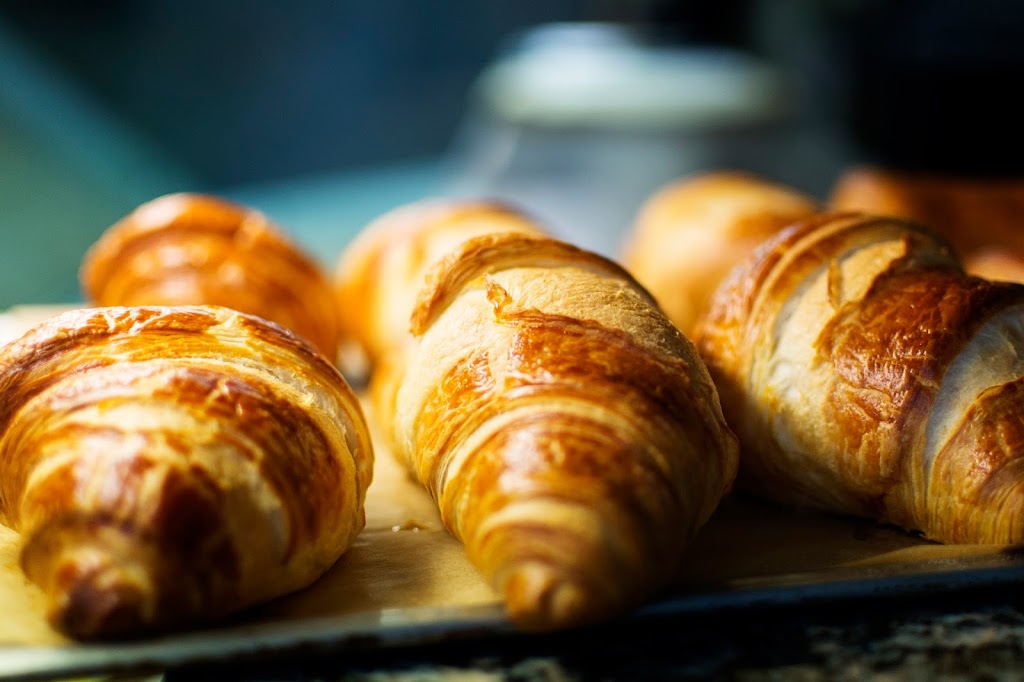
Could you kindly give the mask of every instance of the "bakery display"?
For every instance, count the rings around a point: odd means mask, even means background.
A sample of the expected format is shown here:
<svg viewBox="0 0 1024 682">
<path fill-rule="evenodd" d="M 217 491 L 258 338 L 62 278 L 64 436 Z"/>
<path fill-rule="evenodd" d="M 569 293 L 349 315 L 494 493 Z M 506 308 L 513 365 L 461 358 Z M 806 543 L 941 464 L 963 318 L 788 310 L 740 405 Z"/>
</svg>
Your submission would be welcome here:
<svg viewBox="0 0 1024 682">
<path fill-rule="evenodd" d="M 487 233 L 506 231 L 542 234 L 544 229 L 521 211 L 503 203 L 479 200 L 428 199 L 399 207 L 379 217 L 360 231 L 339 257 L 334 278 L 338 300 L 345 306 L 346 312 L 341 318 L 344 341 L 342 359 L 344 368 L 354 374 L 367 373 L 397 345 L 404 343 L 409 334 L 409 316 L 427 270 L 448 251 L 466 239 Z"/>
<path fill-rule="evenodd" d="M 25 574 L 45 595 L 49 620 L 62 632 L 84 639 L 136 636 L 215 621 L 235 611 L 310 585 L 344 553 L 364 525 L 364 497 L 372 477 L 373 449 L 359 402 L 337 370 L 311 345 L 283 328 L 256 317 L 212 305 L 170 307 L 110 307 L 74 310 L 51 317 L 0 351 L 0 520 L 20 534 L 20 562 Z"/>
<path fill-rule="evenodd" d="M 731 486 L 737 464 L 736 440 L 723 421 L 716 391 L 692 344 L 672 325 L 641 286 L 614 262 L 559 241 L 521 232 L 497 232 L 467 239 L 431 267 L 411 310 L 411 340 L 393 352 L 386 371 L 373 376 L 373 405 L 386 441 L 436 500 L 444 525 L 463 542 L 469 558 L 503 598 L 509 618 L 522 629 L 551 630 L 604 620 L 628 612 L 667 587 L 681 564 L 685 547 Z"/>
<path fill-rule="evenodd" d="M 651 196 L 629 234 L 623 265 L 550 237 L 545 227 L 513 206 L 486 200 L 430 199 L 396 208 L 370 223 L 338 257 L 332 279 L 263 215 L 205 194 L 172 194 L 145 204 L 105 232 L 83 261 L 79 277 L 94 308 L 57 314 L 38 308 L 10 311 L 5 341 L 33 315 L 49 319 L 0 350 L 0 512 L 6 561 L 32 590 L 0 586 L 67 636 L 82 640 L 136 637 L 205 626 L 259 604 L 265 616 L 306 617 L 389 603 L 381 594 L 400 594 L 433 608 L 441 598 L 436 582 L 460 574 L 481 602 L 526 630 L 548 631 L 596 623 L 631 613 L 660 595 L 681 596 L 695 575 L 714 585 L 722 565 L 741 581 L 769 565 L 800 571 L 797 549 L 775 565 L 765 542 L 749 567 L 736 548 L 746 532 L 764 535 L 772 522 L 749 525 L 751 496 L 734 499 L 707 525 L 737 479 L 746 490 L 784 505 L 882 521 L 944 543 L 1004 545 L 1024 541 L 1017 523 L 1017 384 L 1024 382 L 1021 286 L 966 275 L 956 252 L 1010 279 L 1018 262 L 1010 243 L 929 230 L 927 212 L 910 220 L 860 212 L 826 213 L 799 191 L 744 173 L 720 172 L 680 179 Z M 938 193 L 907 200 L 961 226 L 1005 194 Z M 355 550 L 321 581 L 365 525 L 366 490 L 373 478 L 375 444 L 392 470 Z M 872 551 L 947 557 L 921 538 L 889 528 Z M 340 372 L 371 380 L 358 401 Z M 278 607 L 265 602 L 310 586 Z M 707 556 L 700 569 L 688 548 Z"/>
<path fill-rule="evenodd" d="M 643 205 L 628 235 L 621 260 L 630 272 L 652 293 L 671 320 L 686 334 L 691 334 L 712 293 L 727 272 L 750 254 L 759 243 L 787 225 L 816 212 L 816 202 L 795 190 L 746 173 L 719 171 L 682 178 L 658 190 Z"/>
<path fill-rule="evenodd" d="M 1024 231 L 1021 227 L 1024 208 L 1024 183 L 1017 179 L 960 178 L 891 170 L 870 166 L 859 166 L 848 170 L 839 177 L 834 185 L 829 202 L 834 210 L 848 210 L 906 218 L 926 225 L 948 238 L 962 258 L 967 272 L 992 279 L 1024 282 Z"/>
<path fill-rule="evenodd" d="M 333 361 L 337 352 L 339 340 L 339 309 L 330 283 L 318 264 L 261 213 L 215 196 L 181 193 L 159 197 L 140 206 L 104 232 L 84 257 L 79 276 L 87 302 L 99 306 L 174 305 L 204 304 L 221 305 L 271 320 L 306 338 Z"/>
<path fill-rule="evenodd" d="M 918 224 L 887 217 L 837 213 L 817 216 L 793 225 L 768 241 L 719 288 L 697 333 L 697 345 L 716 382 L 728 422 L 740 438 L 742 453 L 739 480 L 745 489 L 786 504 L 872 518 L 948 543 L 1019 543 L 1024 541 L 1024 400 L 1024 286 L 966 276 L 946 239 Z"/>
</svg>

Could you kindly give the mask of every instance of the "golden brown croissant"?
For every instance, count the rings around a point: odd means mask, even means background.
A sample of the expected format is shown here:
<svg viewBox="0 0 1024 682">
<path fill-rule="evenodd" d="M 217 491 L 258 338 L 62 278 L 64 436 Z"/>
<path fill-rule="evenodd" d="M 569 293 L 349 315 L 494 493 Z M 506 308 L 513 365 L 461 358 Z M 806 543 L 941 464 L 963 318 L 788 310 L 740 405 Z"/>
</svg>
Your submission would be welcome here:
<svg viewBox="0 0 1024 682">
<path fill-rule="evenodd" d="M 644 204 L 628 237 L 622 261 L 629 271 L 653 294 L 668 316 L 684 333 L 690 334 L 716 286 L 734 266 L 749 255 L 759 243 L 785 226 L 817 211 L 814 202 L 791 189 L 740 172 L 715 172 L 677 180 L 658 191 Z"/>
<path fill-rule="evenodd" d="M 968 272 L 991 279 L 1024 281 L 1024 232 L 1021 228 L 1021 216 L 1024 211 L 1024 182 L 1018 179 L 968 179 L 892 171 L 866 166 L 851 169 L 840 177 L 833 188 L 830 204 L 834 210 L 855 211 L 906 218 L 928 226 L 949 239 L 962 258 Z"/>
<path fill-rule="evenodd" d="M 486 201 L 430 199 L 399 207 L 380 217 L 365 228 L 342 253 L 336 268 L 335 281 L 338 299 L 344 303 L 349 314 L 342 317 L 344 338 L 365 355 L 365 362 L 372 368 L 397 344 L 403 343 L 408 337 L 410 312 L 427 270 L 448 251 L 464 240 L 487 233 L 509 231 L 539 234 L 544 230 L 519 211 L 501 203 Z M 359 362 L 352 354 L 346 358 L 354 365 Z"/>
<path fill-rule="evenodd" d="M 768 241 L 747 264 L 733 272 L 714 297 L 707 316 L 698 329 L 698 347 L 717 384 L 726 418 L 741 440 L 741 482 L 745 488 L 786 503 L 872 518 L 921 532 L 929 538 L 950 543 L 1016 543 L 1024 541 L 1024 286 L 966 276 L 946 241 L 928 229 L 896 219 L 852 214 L 827 214 L 800 222 Z"/>
<path fill-rule="evenodd" d="M 373 452 L 359 403 L 336 369 L 309 344 L 280 327 L 223 307 L 101 308 L 71 311 L 43 323 L 0 350 L 0 518 L 22 534 L 21 564 L 27 576 L 47 596 L 50 621 L 61 630 L 80 639 L 132 635 L 207 621 L 310 584 L 338 559 L 364 525 L 364 495 L 372 477 Z"/>
<path fill-rule="evenodd" d="M 261 213 L 212 196 L 182 193 L 163 196 L 142 205 L 107 230 L 87 253 L 79 273 L 83 289 L 90 302 L 99 306 L 172 305 L 204 304 L 221 305 L 277 322 L 309 340 L 333 361 L 339 344 L 339 311 L 330 282 L 318 265 Z"/>
<path fill-rule="evenodd" d="M 613 262 L 552 239 L 518 233 L 497 233 L 473 238 L 459 245 L 431 269 L 412 316 L 413 342 L 404 347 L 393 371 L 373 378 L 376 414 L 391 415 L 385 435 L 437 501 L 445 527 L 464 542 L 468 557 L 504 598 L 510 618 L 525 629 L 554 629 L 614 617 L 664 588 L 679 567 L 684 546 L 714 510 L 736 475 L 736 440 L 723 421 L 714 386 L 690 342 L 673 326 L 634 279 Z M 379 381 L 392 382 L 390 389 L 377 388 Z"/>
</svg>

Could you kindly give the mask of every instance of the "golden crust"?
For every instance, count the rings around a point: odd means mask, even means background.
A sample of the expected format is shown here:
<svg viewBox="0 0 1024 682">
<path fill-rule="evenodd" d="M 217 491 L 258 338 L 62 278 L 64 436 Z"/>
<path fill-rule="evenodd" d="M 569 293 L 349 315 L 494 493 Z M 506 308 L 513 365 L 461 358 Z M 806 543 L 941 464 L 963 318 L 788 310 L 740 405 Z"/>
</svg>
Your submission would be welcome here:
<svg viewBox="0 0 1024 682">
<path fill-rule="evenodd" d="M 815 202 L 788 188 L 740 172 L 716 172 L 680 179 L 660 189 L 644 204 L 628 237 L 622 260 L 625 265 L 656 298 L 670 319 L 686 334 L 690 334 L 718 284 L 732 268 L 750 255 L 758 244 L 784 227 L 816 212 Z"/>
<path fill-rule="evenodd" d="M 107 230 L 89 250 L 81 265 L 80 278 L 86 297 L 97 306 L 173 305 L 209 304 L 225 306 L 279 323 L 309 340 L 334 361 L 339 343 L 339 313 L 331 286 L 318 264 L 260 213 L 234 203 L 206 195 L 181 193 L 163 196 L 142 205 Z"/>
<path fill-rule="evenodd" d="M 911 529 L 943 542 L 1012 543 L 1024 541 L 1021 482 L 1005 472 L 1022 471 L 1012 444 L 1024 436 L 1014 424 L 1022 413 L 1005 395 L 1014 394 L 1024 372 L 1024 321 L 1024 286 L 965 276 L 947 241 L 918 225 L 894 219 L 851 214 L 826 214 L 794 225 L 764 244 L 750 263 L 734 272 L 716 295 L 698 331 L 697 344 L 720 391 L 723 409 L 744 450 L 739 481 L 750 490 L 783 502 L 870 517 Z"/>
<path fill-rule="evenodd" d="M 512 232 L 483 234 L 478 238 L 468 240 L 452 249 L 444 258 L 437 260 L 424 276 L 424 285 L 414 305 L 409 327 L 412 335 L 419 336 L 461 291 L 486 272 L 494 272 L 520 267 L 576 267 L 625 281 L 639 294 L 646 298 L 652 306 L 657 305 L 648 292 L 621 266 L 603 257 L 558 240 Z"/>
<path fill-rule="evenodd" d="M 27 576 L 49 597 L 49 618 L 57 628 L 79 638 L 130 636 L 216 619 L 244 607 L 307 586 L 338 559 L 364 525 L 363 504 L 372 475 L 373 451 L 359 403 L 336 369 L 310 345 L 282 327 L 223 307 L 105 307 L 72 311 L 49 320 L 0 350 L 0 517 L 23 536 L 21 562 Z"/>
<path fill-rule="evenodd" d="M 715 388 L 690 342 L 665 317 L 642 288 L 622 268 L 604 258 L 543 237 L 509 233 L 470 238 L 434 266 L 418 299 L 413 340 L 389 360 L 389 372 L 374 379 L 377 413 L 393 413 L 385 435 L 438 502 L 444 524 L 465 544 L 467 555 L 505 599 L 509 615 L 520 627 L 545 630 L 607 619 L 628 610 L 666 586 L 678 568 L 685 545 L 715 509 L 736 475 L 736 440 L 723 421 Z"/>
<path fill-rule="evenodd" d="M 365 354 L 370 366 L 381 362 L 391 349 L 407 340 L 409 328 L 409 315 L 427 270 L 449 250 L 470 237 L 495 232 L 520 232 L 540 234 L 545 230 L 522 213 L 498 202 L 430 199 L 399 207 L 380 217 L 364 228 L 342 254 L 336 267 L 335 284 L 338 299 L 348 314 L 342 316 L 343 332 L 346 342 Z"/>
<path fill-rule="evenodd" d="M 1024 211 L 1024 181 L 1017 179 L 972 179 L 893 171 L 869 166 L 851 168 L 839 178 L 833 188 L 829 203 L 834 210 L 855 211 L 904 218 L 927 225 L 949 239 L 963 259 L 968 272 L 990 279 L 1024 282 L 1024 230 L 1020 230 L 1021 216 Z"/>
</svg>

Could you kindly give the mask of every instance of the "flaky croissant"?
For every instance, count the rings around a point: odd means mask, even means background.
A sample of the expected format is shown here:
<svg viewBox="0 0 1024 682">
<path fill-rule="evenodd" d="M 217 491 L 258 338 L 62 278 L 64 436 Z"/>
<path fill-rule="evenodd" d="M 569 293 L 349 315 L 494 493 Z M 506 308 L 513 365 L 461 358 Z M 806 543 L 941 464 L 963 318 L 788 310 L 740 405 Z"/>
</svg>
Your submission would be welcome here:
<svg viewBox="0 0 1024 682">
<path fill-rule="evenodd" d="M 364 525 L 364 496 L 372 476 L 373 452 L 359 403 L 334 366 L 301 338 L 264 320 L 219 307 L 91 308 L 63 313 L 38 326 L 0 352 L 0 518 L 22 536 L 21 563 L 26 576 L 47 595 L 49 620 L 60 630 L 79 639 L 130 636 L 208 621 L 310 584 L 338 559 Z"/>
<path fill-rule="evenodd" d="M 690 334 L 717 285 L 734 266 L 750 255 L 758 244 L 787 225 L 816 212 L 815 202 L 791 189 L 741 172 L 713 172 L 680 179 L 660 189 L 644 203 L 627 238 L 622 260 L 627 269 L 652 293 L 671 320 L 686 334 Z"/>
<path fill-rule="evenodd" d="M 225 306 L 279 323 L 310 341 L 334 362 L 339 342 L 339 312 L 332 287 L 318 264 L 258 211 L 216 197 L 199 194 L 180 193 L 162 196 L 144 204 L 106 230 L 86 254 L 80 270 L 81 285 L 88 301 L 97 306 L 172 305 L 212 304 Z"/>
<path fill-rule="evenodd" d="M 544 230 L 520 211 L 498 202 L 449 199 L 429 199 L 402 206 L 379 217 L 363 229 L 341 254 L 335 272 L 336 296 L 348 313 L 341 317 L 344 337 L 350 354 L 346 357 L 353 366 L 365 363 L 371 369 L 395 346 L 405 342 L 408 336 L 410 313 L 427 270 L 448 251 L 464 240 L 487 233 L 507 231 L 541 234 Z"/>
<path fill-rule="evenodd" d="M 905 218 L 927 225 L 949 239 L 960 255 L 968 272 L 990 279 L 1024 282 L 1024 232 L 1021 228 L 1021 216 L 1024 212 L 1024 182 L 1020 179 L 972 179 L 894 171 L 870 166 L 859 166 L 848 170 L 840 176 L 833 187 L 830 202 L 831 208 L 838 211 L 854 211 Z"/>
<path fill-rule="evenodd" d="M 553 239 L 514 233 L 478 236 L 459 245 L 430 270 L 412 315 L 413 342 L 403 348 L 395 371 L 374 377 L 375 413 L 389 415 L 385 436 L 438 503 L 444 524 L 465 546 L 468 557 L 503 597 L 511 619 L 521 627 L 546 631 L 618 616 L 666 586 L 679 566 L 685 545 L 711 514 L 734 479 L 737 455 L 736 439 L 724 423 L 715 389 L 691 343 L 672 325 L 635 280 L 610 261 Z"/>
<path fill-rule="evenodd" d="M 928 229 L 896 219 L 855 214 L 827 214 L 800 222 L 768 241 L 747 264 L 734 272 L 716 294 L 697 335 L 698 348 L 716 382 L 728 422 L 741 439 L 741 477 L 743 487 L 782 502 L 877 519 L 946 543 L 1018 543 L 1024 540 L 1024 286 L 966 276 L 947 242 Z"/>
</svg>

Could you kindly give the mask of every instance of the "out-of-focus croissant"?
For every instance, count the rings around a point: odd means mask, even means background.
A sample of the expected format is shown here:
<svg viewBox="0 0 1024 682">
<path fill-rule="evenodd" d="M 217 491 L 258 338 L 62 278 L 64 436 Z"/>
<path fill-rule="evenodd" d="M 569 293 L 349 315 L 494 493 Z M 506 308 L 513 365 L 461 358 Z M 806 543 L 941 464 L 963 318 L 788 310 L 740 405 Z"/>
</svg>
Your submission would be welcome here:
<svg viewBox="0 0 1024 682">
<path fill-rule="evenodd" d="M 464 543 L 469 558 L 504 598 L 510 618 L 525 629 L 554 629 L 610 618 L 632 608 L 665 587 L 679 567 L 686 543 L 709 517 L 734 479 L 737 455 L 735 438 L 724 423 L 714 386 L 690 342 L 673 326 L 634 279 L 613 262 L 552 239 L 519 233 L 500 233 L 475 237 L 459 245 L 431 269 L 412 315 L 413 340 L 398 351 L 390 372 L 374 377 L 375 412 L 389 416 L 385 436 L 437 501 L 445 526 Z"/>
<path fill-rule="evenodd" d="M 142 205 L 107 230 L 87 253 L 79 273 L 84 293 L 92 304 L 102 306 L 171 305 L 211 304 L 220 305 L 268 319 L 286 327 L 313 343 L 334 362 L 339 344 L 339 309 L 330 283 L 318 264 L 259 212 L 207 195 L 183 193 L 162 196 Z"/>
<path fill-rule="evenodd" d="M 341 255 L 334 274 L 337 296 L 349 313 L 342 316 L 343 331 L 348 353 L 342 356 L 343 365 L 357 366 L 366 362 L 365 371 L 380 362 L 394 346 L 404 343 L 409 336 L 410 312 L 428 269 L 447 252 L 466 239 L 493 232 L 518 232 L 541 234 L 543 229 L 518 210 L 498 202 L 437 199 L 430 199 L 399 207 L 381 216 L 361 231 Z"/>
<path fill-rule="evenodd" d="M 364 496 L 372 475 L 373 452 L 359 403 L 336 369 L 309 344 L 280 327 L 223 307 L 99 308 L 67 312 L 41 324 L 0 352 L 0 518 L 22 534 L 21 564 L 26 575 L 48 598 L 49 617 L 57 628 L 77 638 L 130 636 L 217 619 L 236 610 L 309 585 L 338 559 L 364 525 Z"/>
<path fill-rule="evenodd" d="M 622 261 L 629 271 L 653 294 L 668 316 L 684 333 L 690 334 L 717 285 L 734 266 L 750 255 L 758 244 L 787 225 L 816 212 L 815 202 L 793 190 L 740 172 L 716 172 L 680 179 L 659 190 L 644 204 L 628 237 Z"/>
<path fill-rule="evenodd" d="M 832 209 L 840 211 L 854 211 L 905 218 L 928 226 L 948 238 L 962 258 L 967 272 L 991 279 L 1024 282 L 1024 231 L 1021 217 L 1024 213 L 1024 182 L 1020 179 L 979 179 L 957 178 L 887 170 L 875 167 L 864 166 L 850 169 L 839 178 L 833 188 L 830 202 Z"/>
<path fill-rule="evenodd" d="M 726 417 L 740 439 L 742 451 L 740 480 L 746 488 L 782 502 L 872 518 L 924 533 L 928 538 L 951 543 L 1018 543 L 1024 541 L 1024 286 L 965 276 L 948 243 L 930 230 L 897 219 L 832 213 L 797 223 L 766 243 L 749 263 L 734 272 L 718 291 L 698 332 L 698 347 L 717 383 Z"/>
</svg>

